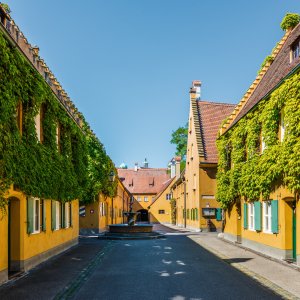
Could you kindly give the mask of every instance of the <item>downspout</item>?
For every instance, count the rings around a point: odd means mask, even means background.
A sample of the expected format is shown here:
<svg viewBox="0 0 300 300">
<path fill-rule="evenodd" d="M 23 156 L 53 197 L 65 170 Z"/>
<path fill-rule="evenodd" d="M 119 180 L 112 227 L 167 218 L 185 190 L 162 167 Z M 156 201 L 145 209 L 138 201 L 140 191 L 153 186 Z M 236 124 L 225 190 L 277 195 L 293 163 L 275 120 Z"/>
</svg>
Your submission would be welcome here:
<svg viewBox="0 0 300 300">
<path fill-rule="evenodd" d="M 124 191 L 123 189 L 122 202 L 123 209 L 122 214 L 122 221 L 124 225 Z"/>
<path fill-rule="evenodd" d="M 186 184 L 185 177 L 183 181 L 184 185 L 184 228 L 186 228 L 186 222 L 187 224 L 186 219 Z"/>
</svg>

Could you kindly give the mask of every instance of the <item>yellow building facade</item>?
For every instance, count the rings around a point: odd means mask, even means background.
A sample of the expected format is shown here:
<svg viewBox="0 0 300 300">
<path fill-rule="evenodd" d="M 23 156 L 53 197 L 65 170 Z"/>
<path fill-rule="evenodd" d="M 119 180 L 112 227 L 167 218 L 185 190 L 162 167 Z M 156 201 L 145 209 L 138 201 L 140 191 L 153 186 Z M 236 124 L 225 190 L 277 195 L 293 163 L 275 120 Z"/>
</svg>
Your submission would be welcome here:
<svg viewBox="0 0 300 300">
<path fill-rule="evenodd" d="M 126 223 L 126 217 L 124 217 L 124 212 L 128 211 L 131 198 L 131 194 L 129 192 L 122 183 L 121 179 L 117 179 L 118 181 L 117 192 L 115 197 L 108 197 L 102 194 L 98 195 L 98 200 L 90 204 L 80 206 L 80 210 L 79 225 L 81 234 L 90 234 L 103 232 L 107 230 L 107 226 L 111 224 L 119 224 Z"/>
<path fill-rule="evenodd" d="M 223 237 L 231 241 L 240 243 L 244 246 L 272 257 L 300 264 L 300 225 L 299 218 L 300 212 L 298 183 L 299 175 L 296 170 L 299 160 L 299 146 L 300 134 L 297 128 L 299 116 L 299 99 L 298 84 L 300 76 L 299 54 L 297 50 L 299 46 L 300 28 L 299 23 L 295 28 L 287 30 L 283 38 L 272 51 L 271 58 L 263 67 L 257 77 L 236 108 L 221 128 L 221 135 L 218 141 L 219 156 L 221 157 L 218 172 L 218 199 L 226 209 L 224 216 L 224 230 Z"/>
<path fill-rule="evenodd" d="M 184 185 L 180 186 L 181 190 L 185 186 L 184 197 L 179 197 L 180 201 L 176 204 L 178 212 L 178 216 L 182 216 L 178 221 L 183 217 L 185 226 L 192 229 L 203 231 L 220 231 L 222 226 L 221 217 L 221 210 L 216 198 L 216 178 L 218 157 L 215 142 L 217 138 L 218 129 L 222 122 L 230 113 L 235 106 L 231 104 L 210 102 L 200 100 L 200 95 L 201 81 L 194 81 L 190 93 L 190 106 L 188 130 L 186 165 L 184 177 L 185 181 Z"/>
<path fill-rule="evenodd" d="M 0 282 L 5 282 L 9 276 L 21 272 L 27 271 L 38 264 L 78 243 L 78 200 L 62 203 L 56 201 L 27 197 L 21 192 L 11 188 L 6 195 L 9 204 L 4 212 L 1 213 L 0 226 L 0 239 L 1 243 L 0 252 Z"/>
</svg>

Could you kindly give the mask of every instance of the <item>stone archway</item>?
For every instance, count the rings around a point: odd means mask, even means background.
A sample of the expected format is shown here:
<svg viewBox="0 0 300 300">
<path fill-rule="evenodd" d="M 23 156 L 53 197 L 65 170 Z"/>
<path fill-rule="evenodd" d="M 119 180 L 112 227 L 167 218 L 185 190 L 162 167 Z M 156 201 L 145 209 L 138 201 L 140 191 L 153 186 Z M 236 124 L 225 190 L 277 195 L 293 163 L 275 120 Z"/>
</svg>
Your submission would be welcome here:
<svg viewBox="0 0 300 300">
<path fill-rule="evenodd" d="M 137 213 L 137 217 L 136 221 L 139 222 L 149 222 L 149 215 L 148 210 L 145 209 L 141 209 L 137 211 L 138 215 Z"/>
</svg>

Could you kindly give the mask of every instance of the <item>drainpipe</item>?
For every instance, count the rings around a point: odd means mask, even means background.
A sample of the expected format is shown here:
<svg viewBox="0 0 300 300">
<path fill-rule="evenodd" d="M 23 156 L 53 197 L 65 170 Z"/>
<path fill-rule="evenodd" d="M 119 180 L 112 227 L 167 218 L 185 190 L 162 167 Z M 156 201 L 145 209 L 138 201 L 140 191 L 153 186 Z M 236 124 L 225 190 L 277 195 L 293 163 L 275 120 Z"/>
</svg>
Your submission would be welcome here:
<svg viewBox="0 0 300 300">
<path fill-rule="evenodd" d="M 186 219 L 186 213 L 187 215 L 186 210 L 186 183 L 185 178 L 183 178 L 184 188 L 184 228 L 186 228 L 186 222 L 187 224 Z"/>
<path fill-rule="evenodd" d="M 114 213 L 114 203 L 113 202 L 114 198 L 112 196 L 111 200 L 112 198 L 112 207 L 111 218 L 112 222 L 110 223 L 114 224 L 114 217 L 113 219 Z"/>
<path fill-rule="evenodd" d="M 122 212 L 122 221 L 124 225 L 124 200 L 125 202 L 124 197 L 124 191 L 123 189 L 122 202 L 123 209 Z"/>
</svg>

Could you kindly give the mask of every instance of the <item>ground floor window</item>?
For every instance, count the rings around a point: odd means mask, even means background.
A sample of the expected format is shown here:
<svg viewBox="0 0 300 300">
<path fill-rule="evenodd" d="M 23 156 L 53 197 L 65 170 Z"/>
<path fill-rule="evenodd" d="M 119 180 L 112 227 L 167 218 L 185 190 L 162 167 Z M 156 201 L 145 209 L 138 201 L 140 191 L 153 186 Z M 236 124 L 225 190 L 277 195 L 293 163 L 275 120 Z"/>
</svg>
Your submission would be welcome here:
<svg viewBox="0 0 300 300">
<path fill-rule="evenodd" d="M 69 228 L 70 226 L 70 208 L 71 204 L 70 202 L 66 202 L 64 205 L 64 218 L 65 228 Z"/>
<path fill-rule="evenodd" d="M 30 234 L 34 233 L 38 233 L 46 230 L 45 213 L 45 209 L 44 200 L 38 199 L 40 198 L 29 197 L 27 200 L 27 232 Z"/>
<path fill-rule="evenodd" d="M 159 210 L 158 213 L 161 214 L 165 214 L 165 210 Z"/>
<path fill-rule="evenodd" d="M 264 201 L 263 204 L 263 231 L 266 232 L 270 233 L 272 232 L 271 228 L 272 220 L 271 205 L 271 201 Z"/>
<path fill-rule="evenodd" d="M 253 230 L 254 230 L 254 203 L 252 202 L 248 204 L 248 229 Z"/>
</svg>

